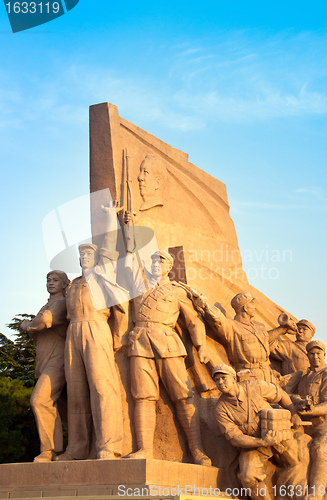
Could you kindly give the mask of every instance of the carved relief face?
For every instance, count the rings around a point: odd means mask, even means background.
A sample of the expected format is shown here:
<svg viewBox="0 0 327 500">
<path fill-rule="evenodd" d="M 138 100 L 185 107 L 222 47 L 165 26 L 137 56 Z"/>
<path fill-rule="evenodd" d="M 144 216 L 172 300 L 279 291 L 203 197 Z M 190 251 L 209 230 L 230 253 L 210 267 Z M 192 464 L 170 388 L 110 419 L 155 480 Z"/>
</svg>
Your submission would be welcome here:
<svg viewBox="0 0 327 500">
<path fill-rule="evenodd" d="M 312 369 L 322 367 L 325 363 L 325 352 L 319 348 L 315 347 L 316 348 L 311 349 L 308 355 L 310 366 Z"/>
<path fill-rule="evenodd" d="M 47 276 L 47 280 L 46 284 L 47 290 L 50 295 L 54 295 L 57 294 L 62 291 L 65 285 L 64 284 L 61 278 L 55 273 L 52 273 Z"/>
<path fill-rule="evenodd" d="M 153 198 L 156 195 L 160 185 L 160 180 L 156 177 L 154 173 L 153 168 L 150 163 L 144 160 L 140 167 L 140 172 L 138 176 L 139 187 L 140 193 L 143 199 L 146 200 Z"/>
<path fill-rule="evenodd" d="M 90 248 L 84 248 L 80 253 L 80 264 L 83 270 L 84 271 L 90 269 L 96 265 L 95 258 L 95 251 Z"/>
<path fill-rule="evenodd" d="M 298 324 L 298 332 L 296 335 L 297 341 L 302 342 L 309 342 L 312 338 L 314 334 L 311 329 L 304 325 L 300 324 L 299 326 Z"/>
<path fill-rule="evenodd" d="M 252 302 L 247 303 L 244 307 L 245 312 L 250 316 L 250 318 L 254 317 L 255 315 L 256 309 L 256 305 L 255 301 L 250 301 Z"/>
<path fill-rule="evenodd" d="M 235 387 L 236 381 L 232 375 L 222 373 L 218 373 L 215 377 L 215 380 L 218 390 L 224 394 L 229 394 L 234 391 Z"/>
<path fill-rule="evenodd" d="M 165 259 L 153 259 L 152 261 L 151 272 L 154 277 L 158 280 L 167 276 L 168 276 L 169 273 L 172 267 L 170 263 Z"/>
</svg>

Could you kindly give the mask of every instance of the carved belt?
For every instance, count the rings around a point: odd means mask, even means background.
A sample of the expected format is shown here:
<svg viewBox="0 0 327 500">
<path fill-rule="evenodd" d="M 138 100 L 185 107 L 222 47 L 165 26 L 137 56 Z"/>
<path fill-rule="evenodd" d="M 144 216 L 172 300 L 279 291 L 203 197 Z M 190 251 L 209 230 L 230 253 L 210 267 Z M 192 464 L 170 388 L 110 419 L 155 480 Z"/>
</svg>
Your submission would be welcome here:
<svg viewBox="0 0 327 500">
<path fill-rule="evenodd" d="M 247 369 L 251 369 L 256 368 L 265 369 L 269 368 L 269 363 L 268 361 L 264 361 L 262 362 L 258 362 L 248 363 L 242 364 L 244 363 L 239 363 L 234 365 L 236 369 L 236 370 Z"/>
<path fill-rule="evenodd" d="M 170 326 L 162 324 L 163 323 L 150 321 L 145 322 L 139 321 L 135 323 L 135 328 L 139 327 L 142 328 L 153 328 L 168 329 L 172 330 L 172 328 Z"/>
<path fill-rule="evenodd" d="M 70 324 L 80 323 L 94 321 L 100 321 L 107 323 L 109 318 L 110 317 L 106 317 L 98 315 L 90 315 L 88 316 L 84 316 L 77 318 L 73 318 L 69 320 L 70 322 Z"/>
<path fill-rule="evenodd" d="M 171 327 L 158 322 L 141 322 L 141 321 L 136 323 L 132 331 L 130 332 L 129 337 L 129 345 L 132 351 L 133 350 L 135 349 L 135 342 L 138 341 L 141 336 L 143 331 L 145 330 L 142 329 L 158 330 L 158 329 L 163 331 L 166 335 L 168 330 L 170 335 L 171 335 L 176 332 L 171 328 Z"/>
</svg>

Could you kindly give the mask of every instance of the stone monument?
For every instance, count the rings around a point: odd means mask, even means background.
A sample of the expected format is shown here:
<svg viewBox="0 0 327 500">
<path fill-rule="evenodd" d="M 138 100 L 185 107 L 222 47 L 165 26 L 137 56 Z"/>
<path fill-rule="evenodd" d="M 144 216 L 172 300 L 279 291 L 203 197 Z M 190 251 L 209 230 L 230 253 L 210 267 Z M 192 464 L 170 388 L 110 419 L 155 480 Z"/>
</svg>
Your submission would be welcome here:
<svg viewBox="0 0 327 500">
<path fill-rule="evenodd" d="M 90 107 L 90 191 L 98 195 L 91 198 L 92 243 L 80 246 L 81 277 L 73 281 L 68 288 L 66 305 L 70 322 L 65 349 L 65 368 L 68 385 L 68 449 L 54 462 L 31 464 L 0 465 L 0 497 L 115 494 L 146 496 L 160 494 L 159 489 L 144 492 L 143 487 L 169 487 L 168 497 L 207 489 L 206 496 L 216 496 L 230 488 L 252 498 L 304 498 L 307 486 L 310 438 L 300 417 L 305 414 L 310 422 L 318 415 L 325 430 L 324 375 L 318 389 L 314 391 L 315 372 L 323 369 L 320 352 L 326 349 L 317 341 L 306 344 L 315 327 L 306 320 L 298 321 L 249 284 L 243 268 L 234 225 L 230 217 L 225 185 L 189 162 L 187 154 L 175 149 L 120 117 L 116 105 L 103 103 Z M 301 352 L 302 366 L 308 367 L 308 374 L 275 372 L 268 358 L 285 351 L 283 342 L 288 342 L 288 352 Z M 319 478 L 325 479 L 318 466 L 318 452 L 312 451 L 310 485 L 316 485 Z M 323 429 L 320 440 L 312 441 L 314 451 L 326 437 Z M 299 388 L 293 404 L 289 395 L 297 383 Z M 105 207 L 107 190 L 114 204 Z M 120 317 L 115 327 L 111 323 L 117 311 Z M 107 215 L 106 224 L 99 216 L 101 210 Z M 302 357 L 305 344 L 309 360 Z M 242 493 L 241 486 L 250 487 L 251 491 Z M 295 339 L 300 345 L 293 349 Z"/>
<path fill-rule="evenodd" d="M 229 213 L 229 207 L 225 185 L 188 161 L 188 155 L 172 147 L 120 117 L 116 106 L 107 103 L 90 106 L 90 193 L 109 188 L 112 198 L 127 208 L 128 196 L 132 188 L 132 207 L 136 247 L 141 251 L 148 243 L 151 236 L 156 238 L 158 248 L 169 251 L 175 258 L 172 279 L 185 282 L 206 295 L 209 303 L 214 304 L 229 318 L 235 317 L 230 299 L 245 290 L 257 299 L 256 319 L 262 323 L 270 330 L 278 326 L 277 317 L 285 311 L 249 284 L 243 268 L 234 225 Z M 207 325 L 207 348 L 211 359 L 210 368 L 201 364 L 183 325 L 177 325 L 187 350 L 186 366 L 194 389 L 202 425 L 204 451 L 212 460 L 213 465 L 231 470 L 225 456 L 223 465 L 219 446 L 225 446 L 218 435 L 212 411 L 219 393 L 211 376 L 211 368 L 222 362 L 228 362 L 228 354 L 222 344 L 218 342 L 216 334 L 211 325 Z M 175 421 L 174 411 L 164 388 L 162 388 L 158 409 L 154 451 L 154 457 L 162 460 L 191 461 L 183 432 Z M 124 456 L 137 448 L 133 444 L 135 437 L 129 408 L 133 403 L 131 398 L 129 368 L 126 362 L 124 348 L 118 354 L 117 359 L 127 404 L 124 409 Z M 101 231 L 96 224 L 96 206 L 91 209 L 93 240 L 95 244 L 99 244 Z M 231 447 L 230 451 L 231 463 L 235 454 Z M 124 227 L 123 214 L 120 214 L 121 227 Z M 151 262 L 146 262 L 144 267 L 151 268 Z"/>
</svg>

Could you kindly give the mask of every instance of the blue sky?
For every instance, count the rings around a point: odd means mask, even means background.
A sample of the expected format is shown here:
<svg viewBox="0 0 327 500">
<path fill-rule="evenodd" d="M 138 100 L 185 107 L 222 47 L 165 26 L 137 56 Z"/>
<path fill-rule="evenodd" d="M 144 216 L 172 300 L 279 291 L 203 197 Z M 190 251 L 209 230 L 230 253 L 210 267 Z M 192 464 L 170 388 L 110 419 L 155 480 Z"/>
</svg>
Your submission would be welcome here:
<svg viewBox="0 0 327 500">
<path fill-rule="evenodd" d="M 54 208 L 88 192 L 88 105 L 108 101 L 118 105 L 120 115 L 175 147 L 188 153 L 191 162 L 226 183 L 232 216 L 235 223 L 244 265 L 252 284 L 295 316 L 307 318 L 317 326 L 317 337 L 327 341 L 327 323 L 325 311 L 324 291 L 327 278 L 325 258 L 326 239 L 327 133 L 327 5 L 323 2 L 266 2 L 214 1 L 118 2 L 81 0 L 75 9 L 55 21 L 24 32 L 12 34 L 4 6 L 0 3 L 0 111 L 1 213 L 3 268 L 0 308 L 0 332 L 9 333 L 5 326 L 16 313 L 35 313 L 47 299 L 44 282 L 48 268 L 42 234 L 42 220 Z"/>
</svg>

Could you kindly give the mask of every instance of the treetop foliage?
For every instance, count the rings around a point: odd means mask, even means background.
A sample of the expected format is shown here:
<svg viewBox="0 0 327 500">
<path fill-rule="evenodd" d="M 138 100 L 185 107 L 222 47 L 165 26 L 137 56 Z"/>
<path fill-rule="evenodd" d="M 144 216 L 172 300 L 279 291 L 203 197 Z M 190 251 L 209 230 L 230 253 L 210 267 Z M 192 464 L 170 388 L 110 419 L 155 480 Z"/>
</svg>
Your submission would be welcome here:
<svg viewBox="0 0 327 500">
<path fill-rule="evenodd" d="M 35 316 L 28 314 L 19 314 L 13 318 L 11 322 L 7 326 L 16 333 L 14 340 L 7 338 L 4 334 L 0 333 L 0 376 L 8 377 L 11 379 L 16 379 L 21 380 L 26 387 L 33 387 L 35 383 L 34 377 L 35 361 L 35 344 L 34 342 L 27 333 L 20 329 L 20 325 L 24 319 L 31 319 Z"/>
</svg>

